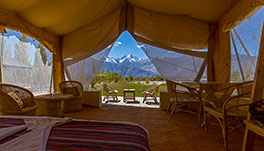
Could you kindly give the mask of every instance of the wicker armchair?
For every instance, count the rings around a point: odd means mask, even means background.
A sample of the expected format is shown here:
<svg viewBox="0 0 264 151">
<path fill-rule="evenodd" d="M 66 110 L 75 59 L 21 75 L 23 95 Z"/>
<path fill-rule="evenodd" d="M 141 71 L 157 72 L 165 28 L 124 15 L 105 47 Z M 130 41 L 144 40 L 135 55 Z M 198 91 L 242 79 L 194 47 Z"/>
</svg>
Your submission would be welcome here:
<svg viewBox="0 0 264 151">
<path fill-rule="evenodd" d="M 171 96 L 170 100 L 170 104 L 168 108 L 168 112 L 170 112 L 169 121 L 170 121 L 176 111 L 180 111 L 195 114 L 199 115 L 198 116 L 199 122 L 201 118 L 202 103 L 201 98 L 199 91 L 195 88 L 190 87 L 186 85 L 168 80 L 166 80 L 167 86 L 168 91 Z M 193 105 L 196 104 L 198 108 L 197 112 L 192 111 L 191 106 Z M 189 108 L 184 108 L 182 107 L 186 106 Z"/>
<path fill-rule="evenodd" d="M 147 98 L 150 97 L 154 100 L 155 104 L 157 104 L 158 103 L 157 98 L 157 96 L 160 85 L 154 85 L 154 86 L 150 88 L 143 92 L 141 93 L 144 95 L 143 104 L 146 100 L 147 103 Z"/>
<path fill-rule="evenodd" d="M 207 133 L 207 128 L 208 116 L 212 116 L 217 119 L 222 129 L 222 134 L 223 134 L 225 150 L 228 150 L 228 135 L 229 135 L 235 130 L 243 127 L 244 126 L 243 122 L 247 117 L 248 112 L 248 108 L 250 101 L 250 96 L 253 83 L 253 81 L 250 81 L 246 82 L 240 83 L 216 90 L 213 92 L 209 93 L 203 101 L 204 117 L 204 123 L 201 125 L 206 127 L 205 128 Z"/>
<path fill-rule="evenodd" d="M 38 104 L 36 101 L 32 92 L 24 88 L 17 86 L 9 84 L 0 84 L 0 100 L 1 110 L 4 116 L 5 115 L 12 115 L 35 116 L 36 114 L 36 110 L 38 106 Z M 18 92 L 19 94 L 19 95 L 24 103 L 24 107 L 22 109 L 18 104 L 8 93 L 10 93 L 11 92 Z"/>
<path fill-rule="evenodd" d="M 106 98 L 106 104 L 109 100 L 109 97 L 112 97 L 114 102 L 118 102 L 118 96 L 117 98 L 118 92 L 119 91 L 115 90 L 109 86 L 105 83 L 103 83 L 102 86 L 103 86 L 104 94 L 106 95 L 103 100 L 104 102 Z"/>
<path fill-rule="evenodd" d="M 61 94 L 72 94 L 73 96 L 73 98 L 72 99 L 64 100 L 62 103 L 63 108 L 63 112 L 74 112 L 81 111 L 82 109 L 82 103 L 83 87 L 81 83 L 77 81 L 64 81 L 59 84 L 59 86 Z"/>
</svg>

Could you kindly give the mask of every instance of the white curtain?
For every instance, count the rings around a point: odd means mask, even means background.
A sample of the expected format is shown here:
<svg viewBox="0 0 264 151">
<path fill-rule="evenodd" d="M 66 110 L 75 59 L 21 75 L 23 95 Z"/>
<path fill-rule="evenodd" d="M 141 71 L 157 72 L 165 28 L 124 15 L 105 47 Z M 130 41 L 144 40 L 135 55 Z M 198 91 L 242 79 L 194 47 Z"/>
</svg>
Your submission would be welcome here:
<svg viewBox="0 0 264 151">
<path fill-rule="evenodd" d="M 112 47 L 112 45 L 109 45 L 108 47 L 97 53 L 85 59 L 75 63 L 67 63 L 71 61 L 69 60 L 65 60 L 66 69 L 66 73 L 68 80 L 75 80 L 81 82 L 84 88 L 84 90 L 88 90 L 90 85 L 94 78 L 101 68 Z"/>
<path fill-rule="evenodd" d="M 13 35 L 13 36 L 0 36 L 1 41 L 0 44 L 1 56 L 2 82 L 5 83 L 16 85 L 29 89 L 34 95 L 38 94 L 49 93 L 50 91 L 52 64 L 51 62 L 52 54 L 45 52 L 47 51 L 42 51 L 42 53 L 46 53 L 47 60 L 45 65 L 43 61 L 42 62 L 42 57 L 40 51 L 40 49 L 35 47 L 32 43 L 20 41 L 17 37 Z"/>
<path fill-rule="evenodd" d="M 164 49 L 152 46 L 144 43 L 138 42 L 139 46 L 145 53 L 163 77 L 165 79 L 175 80 L 180 81 L 193 81 L 196 77 L 199 71 L 204 60 L 204 58 L 201 58 L 182 54 L 171 51 Z M 206 78 L 206 74 L 203 74 L 202 78 Z"/>
</svg>

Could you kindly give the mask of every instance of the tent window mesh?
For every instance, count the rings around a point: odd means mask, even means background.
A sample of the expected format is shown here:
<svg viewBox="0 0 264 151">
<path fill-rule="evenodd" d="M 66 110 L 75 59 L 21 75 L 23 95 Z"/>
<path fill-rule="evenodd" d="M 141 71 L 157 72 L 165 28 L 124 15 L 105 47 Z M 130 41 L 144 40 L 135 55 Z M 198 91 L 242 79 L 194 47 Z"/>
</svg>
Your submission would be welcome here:
<svg viewBox="0 0 264 151">
<path fill-rule="evenodd" d="M 29 89 L 34 94 L 41 94 L 50 92 L 50 86 L 52 66 L 51 57 L 52 59 L 52 54 L 47 51 L 44 47 L 40 46 L 38 48 L 39 43 L 35 42 L 35 44 L 30 38 L 18 33 L 18 31 L 14 36 L 8 32 L 3 36 L 1 36 L 0 49 L 1 47 L 1 62 L 2 78 L 2 82 L 5 83 L 17 85 Z M 45 59 L 42 58 L 45 57 Z"/>
<path fill-rule="evenodd" d="M 164 49 L 149 45 L 144 43 L 138 42 L 139 46 L 145 53 L 163 77 L 164 79 L 168 79 L 180 81 L 194 81 L 198 74 L 202 65 L 204 58 L 201 58 L 183 54 L 178 53 Z M 205 80 L 206 78 L 206 73 L 203 73 L 202 78 L 200 79 Z"/>
<path fill-rule="evenodd" d="M 65 63 L 67 66 L 66 69 L 69 74 L 67 75 L 67 79 L 71 80 L 75 80 L 80 82 L 82 83 L 85 90 L 88 90 L 90 85 L 94 78 L 101 68 L 112 47 L 112 45 L 109 46 L 101 51 L 85 59 L 73 64 L 67 65 L 66 61 L 65 62 Z"/>
</svg>

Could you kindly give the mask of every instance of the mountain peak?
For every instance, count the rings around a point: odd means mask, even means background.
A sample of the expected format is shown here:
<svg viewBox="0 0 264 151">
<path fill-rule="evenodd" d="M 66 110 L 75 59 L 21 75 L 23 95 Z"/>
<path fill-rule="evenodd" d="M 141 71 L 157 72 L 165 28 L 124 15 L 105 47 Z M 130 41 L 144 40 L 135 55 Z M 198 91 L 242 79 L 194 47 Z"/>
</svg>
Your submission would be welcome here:
<svg viewBox="0 0 264 151">
<path fill-rule="evenodd" d="M 129 55 L 124 55 L 118 59 L 131 58 L 138 58 L 134 56 L 131 54 L 127 54 Z"/>
<path fill-rule="evenodd" d="M 129 55 L 128 53 L 127 58 L 134 58 L 134 56 L 130 54 Z"/>
</svg>

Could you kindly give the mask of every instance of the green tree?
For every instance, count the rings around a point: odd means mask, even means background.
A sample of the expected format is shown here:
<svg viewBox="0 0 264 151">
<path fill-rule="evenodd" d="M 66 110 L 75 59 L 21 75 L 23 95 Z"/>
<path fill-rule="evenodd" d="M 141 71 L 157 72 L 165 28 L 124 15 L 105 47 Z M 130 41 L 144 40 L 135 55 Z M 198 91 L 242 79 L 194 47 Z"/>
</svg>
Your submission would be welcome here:
<svg viewBox="0 0 264 151">
<path fill-rule="evenodd" d="M 129 82 L 133 81 L 135 79 L 131 76 L 129 76 L 128 79 Z"/>
<path fill-rule="evenodd" d="M 232 72 L 231 75 L 231 79 L 237 81 L 241 80 L 240 76 L 240 72 L 237 70 L 236 70 Z"/>
<path fill-rule="evenodd" d="M 48 58 L 48 56 L 45 48 L 40 44 L 39 45 L 37 48 L 41 49 L 40 50 L 41 59 L 44 65 L 46 65 L 46 64 L 48 60 L 47 56 Z"/>
<path fill-rule="evenodd" d="M 145 79 L 145 83 L 148 84 L 150 83 L 150 81 L 148 77 L 148 74 L 147 77 Z"/>
<path fill-rule="evenodd" d="M 253 79 L 253 73 L 252 75 L 253 71 L 252 67 L 247 65 L 244 69 L 244 72 L 245 80 L 248 81 Z"/>
<path fill-rule="evenodd" d="M 156 81 L 162 81 L 163 79 L 162 75 L 157 75 L 155 78 Z"/>
<path fill-rule="evenodd" d="M 115 73 L 117 72 L 113 73 L 113 81 L 116 83 L 119 81 L 121 76 L 117 73 Z"/>
<path fill-rule="evenodd" d="M 97 74 L 91 83 L 91 88 L 95 88 L 95 84 L 98 82 L 98 79 Z"/>
<path fill-rule="evenodd" d="M 21 35 L 23 36 L 18 39 L 22 42 L 28 42 L 27 36 L 23 35 Z"/>
<path fill-rule="evenodd" d="M 104 67 L 103 64 L 101 70 L 102 68 L 102 70 L 101 74 L 104 75 Z"/>
<path fill-rule="evenodd" d="M 151 81 L 155 80 L 154 79 L 153 75 L 152 78 L 151 76 L 149 80 Z"/>
</svg>

